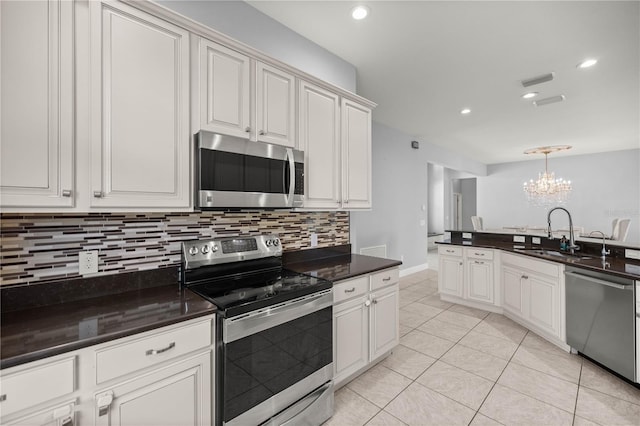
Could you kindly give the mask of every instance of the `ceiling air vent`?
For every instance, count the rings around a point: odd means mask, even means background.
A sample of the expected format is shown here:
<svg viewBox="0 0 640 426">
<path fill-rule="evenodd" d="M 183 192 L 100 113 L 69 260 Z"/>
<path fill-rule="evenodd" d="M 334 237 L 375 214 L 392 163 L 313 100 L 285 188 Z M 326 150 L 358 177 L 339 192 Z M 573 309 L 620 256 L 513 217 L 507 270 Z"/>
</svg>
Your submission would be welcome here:
<svg viewBox="0 0 640 426">
<path fill-rule="evenodd" d="M 563 95 L 557 95 L 559 96 L 555 96 L 533 101 L 533 103 L 536 107 L 540 106 L 563 101 L 567 98 Z"/>
<path fill-rule="evenodd" d="M 550 73 L 542 75 L 532 78 L 520 81 L 523 87 L 527 87 L 539 84 L 553 80 L 554 76 L 553 72 Z"/>
</svg>

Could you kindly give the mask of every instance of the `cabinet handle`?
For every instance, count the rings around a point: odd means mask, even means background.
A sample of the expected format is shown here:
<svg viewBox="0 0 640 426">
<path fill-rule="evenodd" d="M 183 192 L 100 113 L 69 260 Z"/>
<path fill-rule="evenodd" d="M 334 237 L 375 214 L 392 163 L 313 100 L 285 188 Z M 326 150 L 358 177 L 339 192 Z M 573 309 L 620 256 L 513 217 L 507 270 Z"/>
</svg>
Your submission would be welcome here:
<svg viewBox="0 0 640 426">
<path fill-rule="evenodd" d="M 473 262 L 476 264 L 483 264 L 486 262 L 481 261 L 477 261 L 477 260 Z"/>
<path fill-rule="evenodd" d="M 259 135 L 265 135 L 265 131 L 264 130 L 260 130 L 259 133 Z"/>
<path fill-rule="evenodd" d="M 148 356 L 150 355 L 154 355 L 162 353 L 167 351 L 175 347 L 175 342 L 171 342 L 166 348 L 160 349 L 151 349 L 146 351 L 146 355 Z"/>
<path fill-rule="evenodd" d="M 344 292 L 347 293 L 351 293 L 355 291 L 355 287 L 350 288 L 352 289 L 345 289 Z"/>
<path fill-rule="evenodd" d="M 529 279 L 530 278 L 526 275 L 522 275 L 521 278 L 527 280 L 525 279 Z"/>
<path fill-rule="evenodd" d="M 368 307 L 371 305 L 371 301 L 370 300 L 366 300 L 365 302 L 365 306 Z"/>
<path fill-rule="evenodd" d="M 386 282 L 391 280 L 391 277 L 386 277 L 388 278 L 383 278 L 382 281 Z"/>
<path fill-rule="evenodd" d="M 1 396 L 0 394 L 0 402 L 7 400 L 7 396 L 6 394 L 2 394 Z"/>
<path fill-rule="evenodd" d="M 251 131 L 251 128 L 247 126 L 245 129 L 245 132 L 248 133 Z"/>
<path fill-rule="evenodd" d="M 446 252 L 449 253 L 454 253 L 454 250 L 447 249 Z"/>
<path fill-rule="evenodd" d="M 62 421 L 61 426 L 73 426 L 73 418 L 71 417 L 67 417 Z"/>
<path fill-rule="evenodd" d="M 486 256 L 484 255 L 486 254 L 482 253 L 475 252 L 474 254 L 478 256 Z"/>
<path fill-rule="evenodd" d="M 72 191 L 70 190 L 63 190 L 62 192 L 62 196 L 65 197 L 71 197 L 72 193 Z"/>
<path fill-rule="evenodd" d="M 104 195 L 102 191 L 94 191 L 93 196 L 96 198 L 102 198 Z"/>
<path fill-rule="evenodd" d="M 373 299 L 372 302 L 373 304 L 377 304 L 378 303 L 377 299 Z"/>
</svg>

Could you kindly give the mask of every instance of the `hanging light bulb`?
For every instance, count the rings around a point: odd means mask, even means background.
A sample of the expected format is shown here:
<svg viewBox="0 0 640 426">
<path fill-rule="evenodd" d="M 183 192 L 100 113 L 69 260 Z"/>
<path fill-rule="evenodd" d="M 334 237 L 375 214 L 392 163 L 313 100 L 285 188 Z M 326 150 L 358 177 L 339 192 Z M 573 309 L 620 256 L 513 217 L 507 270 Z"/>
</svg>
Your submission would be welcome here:
<svg viewBox="0 0 640 426">
<path fill-rule="evenodd" d="M 570 181 L 555 177 L 555 172 L 548 172 L 548 154 L 554 152 L 570 149 L 572 147 L 565 144 L 561 146 L 549 146 L 536 148 L 525 151 L 525 154 L 545 154 L 545 168 L 544 172 L 539 173 L 537 180 L 531 179 L 523 184 L 524 191 L 530 204 L 538 206 L 548 207 L 554 205 L 563 204 L 568 198 L 572 190 L 572 185 Z"/>
</svg>

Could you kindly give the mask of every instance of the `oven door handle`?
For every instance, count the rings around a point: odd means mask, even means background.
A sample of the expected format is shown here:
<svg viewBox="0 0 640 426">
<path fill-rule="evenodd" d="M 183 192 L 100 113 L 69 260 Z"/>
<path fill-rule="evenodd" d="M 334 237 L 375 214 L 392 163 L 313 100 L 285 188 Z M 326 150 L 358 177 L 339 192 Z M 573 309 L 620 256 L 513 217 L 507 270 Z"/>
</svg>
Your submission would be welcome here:
<svg viewBox="0 0 640 426">
<path fill-rule="evenodd" d="M 284 181 L 284 186 L 285 194 L 284 194 L 286 206 L 291 208 L 293 205 L 293 199 L 296 185 L 295 166 L 293 151 L 291 148 L 286 148 L 284 162 L 285 172 L 283 177 Z M 287 180 L 287 175 L 286 170 L 288 167 L 288 183 Z"/>
<path fill-rule="evenodd" d="M 223 325 L 223 340 L 225 344 L 290 321 L 328 307 L 332 307 L 333 299 L 332 289 L 327 290 L 309 295 L 280 304 L 255 311 L 245 315 L 224 320 Z"/>
</svg>

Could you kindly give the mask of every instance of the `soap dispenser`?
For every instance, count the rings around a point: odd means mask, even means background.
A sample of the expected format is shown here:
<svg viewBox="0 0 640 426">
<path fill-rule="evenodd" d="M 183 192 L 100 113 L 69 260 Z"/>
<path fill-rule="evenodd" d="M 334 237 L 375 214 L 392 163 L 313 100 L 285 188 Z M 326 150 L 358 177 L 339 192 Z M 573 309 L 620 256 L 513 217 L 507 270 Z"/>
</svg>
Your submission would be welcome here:
<svg viewBox="0 0 640 426">
<path fill-rule="evenodd" d="M 565 251 L 568 250 L 568 241 L 565 235 L 563 235 L 560 241 L 560 249 L 561 251 Z"/>
</svg>

